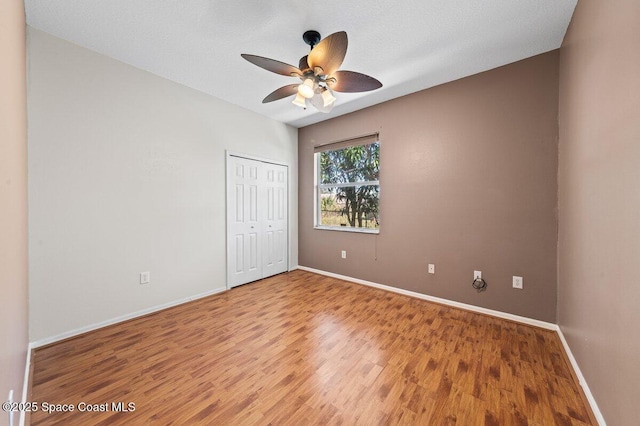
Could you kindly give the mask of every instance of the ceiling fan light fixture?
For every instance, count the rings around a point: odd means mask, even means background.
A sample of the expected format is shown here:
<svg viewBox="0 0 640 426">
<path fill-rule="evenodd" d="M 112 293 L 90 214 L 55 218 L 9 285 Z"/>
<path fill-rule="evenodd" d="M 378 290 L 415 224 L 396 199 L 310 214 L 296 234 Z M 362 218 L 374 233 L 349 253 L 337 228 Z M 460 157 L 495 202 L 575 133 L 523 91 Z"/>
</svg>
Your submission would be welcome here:
<svg viewBox="0 0 640 426">
<path fill-rule="evenodd" d="M 269 103 L 295 94 L 292 104 L 306 109 L 308 104 L 312 105 L 320 112 L 329 113 L 334 106 L 336 99 L 332 92 L 344 92 L 353 93 L 371 91 L 382 87 L 382 83 L 370 76 L 356 72 L 339 70 L 346 54 L 348 42 L 346 31 L 335 32 L 322 40 L 318 31 L 308 31 L 303 34 L 303 40 L 311 47 L 311 51 L 300 59 L 298 67 L 257 55 L 241 54 L 242 58 L 263 69 L 283 76 L 300 78 L 301 82 L 280 87 L 265 97 L 261 103 Z"/>
<path fill-rule="evenodd" d="M 327 107 L 332 104 L 336 101 L 336 99 L 328 88 L 325 88 L 322 93 L 322 97 L 324 106 Z"/>
<path fill-rule="evenodd" d="M 299 85 L 298 90 L 298 94 L 305 98 L 309 99 L 309 98 L 313 97 L 314 93 L 314 91 L 315 81 L 311 78 L 306 78 L 303 83 Z"/>
<path fill-rule="evenodd" d="M 293 104 L 303 108 L 306 108 L 306 98 L 303 96 L 298 92 L 296 95 L 295 99 L 292 102 Z"/>
</svg>

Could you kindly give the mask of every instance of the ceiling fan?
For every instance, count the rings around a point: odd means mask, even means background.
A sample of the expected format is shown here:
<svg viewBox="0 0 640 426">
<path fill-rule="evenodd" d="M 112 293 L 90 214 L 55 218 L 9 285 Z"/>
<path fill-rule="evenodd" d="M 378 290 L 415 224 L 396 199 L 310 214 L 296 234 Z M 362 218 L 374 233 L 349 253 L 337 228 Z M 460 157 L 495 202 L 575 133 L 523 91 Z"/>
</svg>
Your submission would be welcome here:
<svg viewBox="0 0 640 426">
<path fill-rule="evenodd" d="M 311 50 L 309 54 L 301 58 L 297 67 L 275 60 L 259 56 L 247 54 L 240 54 L 244 59 L 264 69 L 279 74 L 299 78 L 303 83 L 287 85 L 275 90 L 264 98 L 262 103 L 267 103 L 294 95 L 293 104 L 305 108 L 308 102 L 321 112 L 327 113 L 332 109 L 336 99 L 332 92 L 362 92 L 374 90 L 383 86 L 377 79 L 367 75 L 351 71 L 342 71 L 338 70 L 344 59 L 348 45 L 347 34 L 343 31 L 334 33 L 321 40 L 320 34 L 316 31 L 309 30 L 303 34 L 303 40 L 310 46 Z"/>
</svg>

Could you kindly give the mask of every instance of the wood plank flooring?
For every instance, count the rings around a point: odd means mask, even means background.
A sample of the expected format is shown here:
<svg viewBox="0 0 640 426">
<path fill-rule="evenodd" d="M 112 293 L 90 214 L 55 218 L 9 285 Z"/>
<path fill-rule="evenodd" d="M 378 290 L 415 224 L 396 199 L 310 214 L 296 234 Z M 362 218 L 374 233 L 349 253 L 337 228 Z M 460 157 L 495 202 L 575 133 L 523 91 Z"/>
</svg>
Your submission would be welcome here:
<svg viewBox="0 0 640 426">
<path fill-rule="evenodd" d="M 34 350 L 31 401 L 74 405 L 74 411 L 47 414 L 40 410 L 30 415 L 32 425 L 170 425 L 339 425 L 407 424 L 416 425 L 597 425 L 571 370 L 556 333 L 305 272 L 294 271 Z M 78 411 L 82 404 L 106 404 L 107 412 Z M 134 403 L 136 411 L 114 411 Z"/>
</svg>

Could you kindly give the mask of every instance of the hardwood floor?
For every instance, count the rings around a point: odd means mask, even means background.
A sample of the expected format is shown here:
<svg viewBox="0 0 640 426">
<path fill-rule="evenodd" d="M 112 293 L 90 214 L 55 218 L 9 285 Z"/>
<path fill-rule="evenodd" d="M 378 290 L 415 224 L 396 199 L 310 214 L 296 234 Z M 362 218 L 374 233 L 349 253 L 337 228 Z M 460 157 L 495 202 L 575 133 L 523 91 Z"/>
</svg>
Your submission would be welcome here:
<svg viewBox="0 0 640 426">
<path fill-rule="evenodd" d="M 556 333 L 301 271 L 294 271 L 77 337 L 34 350 L 31 401 L 74 405 L 75 411 L 46 414 L 41 409 L 30 416 L 32 425 L 196 424 L 219 425 L 407 424 L 423 425 L 597 425 L 579 389 Z M 107 404 L 108 412 L 79 411 L 81 404 Z M 135 411 L 115 412 L 111 402 L 135 403 Z"/>
</svg>

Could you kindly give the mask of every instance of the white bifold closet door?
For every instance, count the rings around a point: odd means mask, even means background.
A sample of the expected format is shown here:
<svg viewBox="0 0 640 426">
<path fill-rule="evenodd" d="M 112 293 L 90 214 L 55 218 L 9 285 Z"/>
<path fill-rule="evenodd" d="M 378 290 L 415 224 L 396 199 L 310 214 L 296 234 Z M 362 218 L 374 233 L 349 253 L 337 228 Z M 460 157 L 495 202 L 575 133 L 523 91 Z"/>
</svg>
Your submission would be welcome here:
<svg viewBox="0 0 640 426">
<path fill-rule="evenodd" d="M 288 238 L 287 167 L 280 165 L 229 155 L 227 166 L 227 256 L 228 286 L 233 287 L 286 271 L 288 267 Z"/>
</svg>

